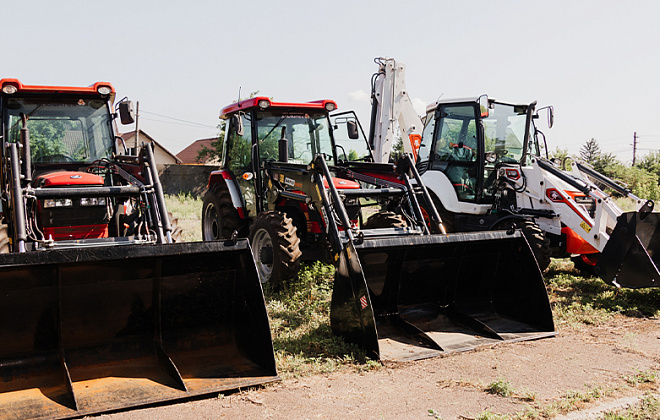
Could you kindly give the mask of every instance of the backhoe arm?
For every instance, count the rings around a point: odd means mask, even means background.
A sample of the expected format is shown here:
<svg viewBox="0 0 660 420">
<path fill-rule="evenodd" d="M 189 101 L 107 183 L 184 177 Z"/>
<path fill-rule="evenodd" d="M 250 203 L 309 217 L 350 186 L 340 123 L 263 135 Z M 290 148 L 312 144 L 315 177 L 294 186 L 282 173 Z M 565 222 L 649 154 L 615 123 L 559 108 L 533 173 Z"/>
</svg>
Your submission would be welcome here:
<svg viewBox="0 0 660 420">
<path fill-rule="evenodd" d="M 414 108 L 405 87 L 405 64 L 397 63 L 393 58 L 381 58 L 374 59 L 379 66 L 379 71 L 372 77 L 372 110 L 369 143 L 374 155 L 375 162 L 388 163 L 393 146 L 394 132 L 394 122 L 397 121 L 404 137 L 403 142 L 404 153 L 411 154 L 416 161 L 422 137 L 423 123 Z"/>
</svg>

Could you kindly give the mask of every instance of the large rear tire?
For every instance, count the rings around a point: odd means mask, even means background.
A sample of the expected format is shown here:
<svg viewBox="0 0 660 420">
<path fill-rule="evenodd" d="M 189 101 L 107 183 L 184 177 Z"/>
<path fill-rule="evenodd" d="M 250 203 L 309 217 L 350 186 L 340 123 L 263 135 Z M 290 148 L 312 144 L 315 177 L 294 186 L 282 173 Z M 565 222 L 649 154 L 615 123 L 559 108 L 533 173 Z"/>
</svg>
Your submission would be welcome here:
<svg viewBox="0 0 660 420">
<path fill-rule="evenodd" d="M 209 241 L 231 238 L 234 231 L 238 232 L 240 237 L 245 226 L 232 202 L 230 194 L 226 186 L 219 184 L 213 184 L 204 196 L 202 214 L 202 240 Z"/>
<path fill-rule="evenodd" d="M 250 225 L 249 240 L 261 283 L 269 283 L 274 290 L 280 290 L 284 285 L 286 281 L 294 277 L 300 269 L 300 258 L 302 254 L 300 250 L 300 240 L 297 234 L 297 230 L 293 223 L 292 219 L 287 217 L 285 213 L 277 211 L 270 211 L 259 214 Z"/>
</svg>

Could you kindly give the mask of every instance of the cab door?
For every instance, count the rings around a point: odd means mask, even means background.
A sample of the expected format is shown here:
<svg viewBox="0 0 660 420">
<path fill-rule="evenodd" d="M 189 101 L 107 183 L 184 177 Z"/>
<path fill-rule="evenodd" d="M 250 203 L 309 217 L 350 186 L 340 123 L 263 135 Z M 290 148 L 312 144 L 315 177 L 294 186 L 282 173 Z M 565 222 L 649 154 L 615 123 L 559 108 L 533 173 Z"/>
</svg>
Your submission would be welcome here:
<svg viewBox="0 0 660 420">
<path fill-rule="evenodd" d="M 481 158 L 480 135 L 476 107 L 470 103 L 462 105 L 442 105 L 436 111 L 435 119 L 436 119 L 434 142 L 431 152 L 430 161 L 430 169 L 439 170 L 446 174 L 453 186 L 460 201 L 477 202 L 480 196 L 479 192 L 482 180 L 479 175 L 483 170 L 483 163 Z"/>
<path fill-rule="evenodd" d="M 247 216 L 251 218 L 256 216 L 260 212 L 261 205 L 258 201 L 256 186 L 258 175 L 253 165 L 253 154 L 254 154 L 252 126 L 252 114 L 249 112 L 241 115 L 240 122 L 236 117 L 232 117 L 229 122 L 229 126 L 226 132 L 227 140 L 225 143 L 225 160 L 223 166 L 231 171 L 241 192 L 247 212 Z M 242 126 L 242 130 L 238 128 Z"/>
<path fill-rule="evenodd" d="M 372 156 L 362 127 L 354 111 L 344 111 L 329 115 L 334 141 L 335 154 L 338 161 L 372 161 Z"/>
</svg>

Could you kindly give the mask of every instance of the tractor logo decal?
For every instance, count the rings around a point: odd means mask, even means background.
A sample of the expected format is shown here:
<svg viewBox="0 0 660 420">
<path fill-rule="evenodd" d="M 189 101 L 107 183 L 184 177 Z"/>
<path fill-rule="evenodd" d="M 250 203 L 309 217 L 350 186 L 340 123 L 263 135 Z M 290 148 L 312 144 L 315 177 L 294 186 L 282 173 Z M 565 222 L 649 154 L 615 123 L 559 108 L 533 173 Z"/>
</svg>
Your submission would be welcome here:
<svg viewBox="0 0 660 420">
<path fill-rule="evenodd" d="M 296 185 L 295 180 L 292 179 L 287 177 L 284 177 L 284 182 L 282 182 L 286 185 L 293 187 Z"/>
<path fill-rule="evenodd" d="M 80 175 L 72 175 L 71 174 L 70 179 L 79 179 L 83 177 Z"/>
</svg>

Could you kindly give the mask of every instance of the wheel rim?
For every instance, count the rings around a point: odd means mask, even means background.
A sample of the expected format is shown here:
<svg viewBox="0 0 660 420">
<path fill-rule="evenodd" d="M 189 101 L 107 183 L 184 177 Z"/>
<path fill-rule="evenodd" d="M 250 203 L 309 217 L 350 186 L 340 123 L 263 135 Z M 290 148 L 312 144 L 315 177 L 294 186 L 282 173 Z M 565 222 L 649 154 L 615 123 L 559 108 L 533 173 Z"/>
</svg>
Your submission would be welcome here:
<svg viewBox="0 0 660 420">
<path fill-rule="evenodd" d="M 216 208 L 213 204 L 209 204 L 206 208 L 204 214 L 204 227 L 203 232 L 204 240 L 216 240 L 220 239 L 220 228 L 218 218 L 218 213 Z"/>
<path fill-rule="evenodd" d="M 583 262 L 589 266 L 594 267 L 598 262 L 598 258 L 599 258 L 598 254 L 584 254 L 580 255 L 580 257 Z"/>
<path fill-rule="evenodd" d="M 273 246 L 270 236 L 265 229 L 259 229 L 254 235 L 251 242 L 253 258 L 256 264 L 260 280 L 263 283 L 267 283 L 272 274 L 273 264 L 266 264 L 261 262 L 262 249 L 268 247 L 272 248 Z"/>
</svg>

